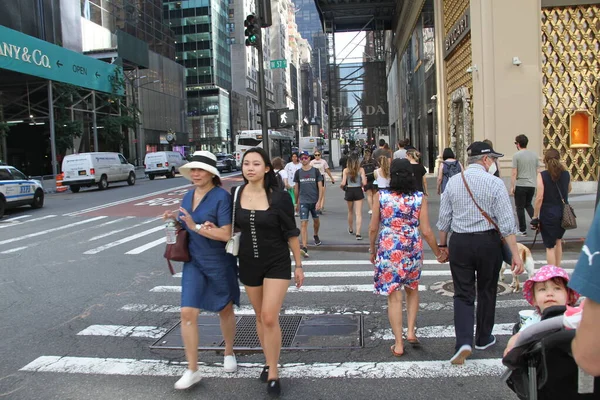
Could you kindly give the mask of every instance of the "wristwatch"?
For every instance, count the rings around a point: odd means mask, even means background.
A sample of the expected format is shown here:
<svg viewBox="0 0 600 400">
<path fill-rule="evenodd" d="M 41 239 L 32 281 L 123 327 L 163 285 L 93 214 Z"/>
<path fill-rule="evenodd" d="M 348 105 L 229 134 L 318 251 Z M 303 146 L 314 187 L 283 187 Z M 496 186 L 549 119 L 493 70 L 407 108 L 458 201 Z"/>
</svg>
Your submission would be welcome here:
<svg viewBox="0 0 600 400">
<path fill-rule="evenodd" d="M 202 229 L 202 225 L 200 224 L 196 224 L 195 226 L 195 230 L 198 231 Z"/>
</svg>

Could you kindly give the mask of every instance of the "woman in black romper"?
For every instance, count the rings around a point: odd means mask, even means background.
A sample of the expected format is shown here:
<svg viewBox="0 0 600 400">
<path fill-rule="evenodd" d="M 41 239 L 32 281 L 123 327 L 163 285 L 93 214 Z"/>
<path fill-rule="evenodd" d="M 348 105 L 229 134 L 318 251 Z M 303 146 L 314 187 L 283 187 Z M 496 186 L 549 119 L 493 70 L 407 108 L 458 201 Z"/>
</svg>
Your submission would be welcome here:
<svg viewBox="0 0 600 400">
<path fill-rule="evenodd" d="M 291 278 L 291 269 L 290 248 L 295 260 L 295 269 L 294 276 L 296 287 L 300 287 L 304 281 L 298 236 L 300 232 L 296 225 L 292 201 L 288 193 L 280 188 L 267 155 L 262 148 L 253 148 L 245 152 L 242 161 L 242 170 L 245 184 L 239 188 L 234 225 L 241 233 L 239 255 L 239 276 L 255 312 L 257 332 L 265 355 L 266 363 L 260 376 L 261 381 L 268 382 L 267 393 L 279 395 L 281 389 L 278 372 L 278 364 L 281 347 L 281 331 L 279 323 L 279 315 Z M 232 188 L 233 196 L 237 188 Z"/>
</svg>

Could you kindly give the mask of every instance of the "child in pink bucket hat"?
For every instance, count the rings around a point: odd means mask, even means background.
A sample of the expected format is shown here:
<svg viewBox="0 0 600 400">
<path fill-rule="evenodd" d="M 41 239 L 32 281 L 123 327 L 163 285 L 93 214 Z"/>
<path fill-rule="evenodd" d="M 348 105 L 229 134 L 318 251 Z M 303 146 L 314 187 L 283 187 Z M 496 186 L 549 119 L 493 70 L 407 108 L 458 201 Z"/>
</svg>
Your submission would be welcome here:
<svg viewBox="0 0 600 400">
<path fill-rule="evenodd" d="M 567 286 L 569 279 L 568 273 L 562 268 L 552 265 L 544 265 L 531 277 L 524 283 L 523 290 L 524 296 L 528 303 L 535 307 L 535 311 L 521 326 L 519 333 L 513 335 L 509 341 L 504 353 L 506 355 L 512 348 L 521 331 L 534 324 L 541 321 L 542 315 L 545 309 L 552 306 L 574 306 L 579 297 L 579 294 Z"/>
</svg>

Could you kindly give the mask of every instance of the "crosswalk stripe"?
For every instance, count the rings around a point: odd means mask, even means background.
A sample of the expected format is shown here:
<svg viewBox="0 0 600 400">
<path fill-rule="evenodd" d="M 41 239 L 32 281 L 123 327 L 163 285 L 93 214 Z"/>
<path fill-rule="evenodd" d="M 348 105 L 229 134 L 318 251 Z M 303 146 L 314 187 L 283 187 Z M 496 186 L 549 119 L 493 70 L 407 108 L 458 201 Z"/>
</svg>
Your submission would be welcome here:
<svg viewBox="0 0 600 400">
<path fill-rule="evenodd" d="M 99 220 L 107 218 L 106 216 L 101 216 L 93 218 L 84 220 L 54 228 L 36 232 L 18 237 L 4 240 L 0 241 L 0 245 L 10 243 L 21 240 L 28 239 L 34 237 L 45 235 L 49 233 L 72 228 L 72 227 L 93 222 Z"/>
<path fill-rule="evenodd" d="M 124 337 L 151 338 L 157 339 L 167 333 L 168 329 L 166 328 L 147 326 L 133 326 L 111 325 L 92 325 L 76 334 L 80 336 L 101 336 Z"/>
<path fill-rule="evenodd" d="M 95 254 L 108 249 L 139 238 L 153 233 L 160 230 L 165 228 L 162 226 L 158 226 L 153 228 L 119 240 L 87 251 L 82 254 L 90 255 Z"/>
<path fill-rule="evenodd" d="M 304 273 L 305 278 L 333 278 L 340 277 L 344 278 L 351 277 L 373 277 L 373 273 L 372 269 L 367 271 L 310 271 Z M 448 270 L 430 270 L 426 271 L 421 271 L 421 277 L 444 277 L 451 276 L 451 272 Z M 183 273 L 177 273 L 172 276 L 175 278 L 181 278 Z M 507 269 L 503 275 L 511 275 L 511 271 Z M 161 238 L 161 241 L 151 242 L 159 244 L 162 243 L 166 240 Z M 573 272 L 573 269 L 565 269 L 569 274 Z M 125 254 L 139 254 L 129 252 Z"/>
<path fill-rule="evenodd" d="M 141 253 L 149 249 L 157 246 L 161 244 L 166 242 L 166 237 L 163 237 L 159 239 L 133 249 L 125 253 L 127 255 L 136 255 Z"/>
<path fill-rule="evenodd" d="M 333 307 L 329 309 L 320 308 L 292 307 L 283 308 L 280 313 L 282 315 L 321 315 L 325 314 L 332 315 L 365 315 L 378 314 L 378 312 L 374 312 L 363 310 L 354 310 L 347 307 Z M 127 304 L 121 308 L 122 311 L 141 312 L 172 313 L 178 313 L 182 310 L 179 306 L 150 304 Z M 252 307 L 248 305 L 244 305 L 240 307 L 234 307 L 234 313 L 237 315 L 254 315 L 254 311 Z M 201 312 L 201 315 L 213 315 L 216 313 L 208 312 Z"/>
<path fill-rule="evenodd" d="M 337 265 L 372 265 L 369 260 L 305 260 L 301 262 L 303 266 L 316 265 L 314 266 Z M 441 266 L 445 265 L 448 266 L 449 264 L 444 264 L 440 263 L 435 260 L 423 260 L 423 265 L 437 265 Z M 579 260 L 562 260 L 561 264 L 574 264 Z M 547 264 L 547 261 L 541 260 L 536 260 L 534 264 L 540 264 L 542 265 Z M 293 259 L 292 261 L 293 265 L 294 263 Z"/>
<path fill-rule="evenodd" d="M 21 219 L 27 218 L 33 216 L 31 215 L 19 215 L 21 216 L 17 216 L 5 219 L 1 222 L 10 222 L 15 221 Z"/>
<path fill-rule="evenodd" d="M 432 326 L 418 327 L 416 334 L 419 338 L 455 338 L 455 325 L 441 325 L 439 326 Z M 512 330 L 515 324 L 516 323 L 504 323 L 502 324 L 495 324 L 492 333 L 493 335 L 500 336 L 512 335 Z M 374 331 L 371 337 L 372 340 L 380 339 L 383 340 L 394 340 L 395 336 L 390 328 L 386 329 L 380 329 Z"/>
<path fill-rule="evenodd" d="M 373 284 L 366 284 L 362 285 L 309 285 L 298 288 L 294 286 L 290 286 L 287 293 L 315 292 L 326 293 L 353 292 L 373 292 Z M 165 293 L 174 292 L 176 293 L 181 292 L 181 286 L 156 286 L 149 291 L 152 292 L 160 292 Z M 427 290 L 426 285 L 419 285 L 419 291 L 423 292 Z M 241 285 L 240 290 L 245 293 L 245 288 Z"/>
<path fill-rule="evenodd" d="M 281 311 L 281 315 L 299 315 L 303 314 L 308 315 L 334 314 L 337 315 L 342 314 L 346 315 L 357 314 L 367 315 L 380 313 L 380 311 L 357 310 L 346 306 L 336 306 L 326 309 L 322 308 L 288 307 L 284 307 Z M 143 312 L 172 313 L 180 313 L 180 307 L 172 305 L 142 304 L 127 304 L 120 309 L 124 311 Z M 426 311 L 452 311 L 454 306 L 452 302 L 424 302 L 419 304 L 420 309 Z M 517 308 L 531 308 L 525 299 L 521 300 L 498 300 L 496 303 L 496 309 Z M 240 315 L 255 315 L 251 306 L 244 305 L 240 307 L 234 307 L 235 314 Z M 385 311 L 388 305 L 384 304 L 380 308 Z M 207 311 L 202 314 L 212 314 Z"/>
<path fill-rule="evenodd" d="M 157 221 L 160 218 L 155 218 L 148 220 L 134 225 L 104 233 L 100 235 L 92 237 L 87 241 L 89 242 L 97 240 L 115 234 L 131 229 L 150 223 Z"/>
<path fill-rule="evenodd" d="M 461 366 L 452 365 L 448 360 L 424 361 L 362 362 L 317 363 L 311 364 L 299 363 L 283 364 L 279 371 L 282 378 L 303 379 L 353 378 L 358 379 L 423 378 L 449 378 L 479 376 L 500 376 L 505 370 L 500 358 L 496 359 L 469 359 Z M 61 356 L 41 356 L 19 370 L 22 371 L 110 375 L 133 376 L 157 376 L 174 377 L 182 375 L 188 364 L 162 360 L 147 360 Z M 233 379 L 246 378 L 257 379 L 264 365 L 256 363 L 239 363 L 237 372 L 233 374 L 226 373 L 221 364 L 198 363 L 198 368 L 203 378 L 226 378 Z"/>
<path fill-rule="evenodd" d="M 31 216 L 32 215 L 28 215 L 24 216 L 16 217 L 9 219 L 11 220 L 7 220 L 7 222 L 15 220 L 15 223 L 7 225 L 4 225 L 0 226 L 0 229 L 10 227 L 17 225 L 21 225 L 26 223 L 35 222 L 51 218 L 57 217 L 57 215 L 47 215 L 42 217 L 30 219 L 25 221 L 17 221 L 17 219 L 23 218 Z"/>
</svg>

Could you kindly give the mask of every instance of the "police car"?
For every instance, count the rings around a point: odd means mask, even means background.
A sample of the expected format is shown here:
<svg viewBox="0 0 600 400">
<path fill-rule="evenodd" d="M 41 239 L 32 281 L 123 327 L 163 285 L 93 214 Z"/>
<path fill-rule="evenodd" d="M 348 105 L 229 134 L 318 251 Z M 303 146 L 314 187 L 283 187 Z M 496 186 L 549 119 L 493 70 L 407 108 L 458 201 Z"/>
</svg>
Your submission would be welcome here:
<svg viewBox="0 0 600 400">
<path fill-rule="evenodd" d="M 32 208 L 39 208 L 43 207 L 44 199 L 44 193 L 42 185 L 40 181 L 30 179 L 17 169 L 11 166 L 4 165 L 0 165 L 0 219 L 4 214 L 5 210 L 9 208 L 13 208 L 25 205 L 31 205 Z"/>
</svg>

